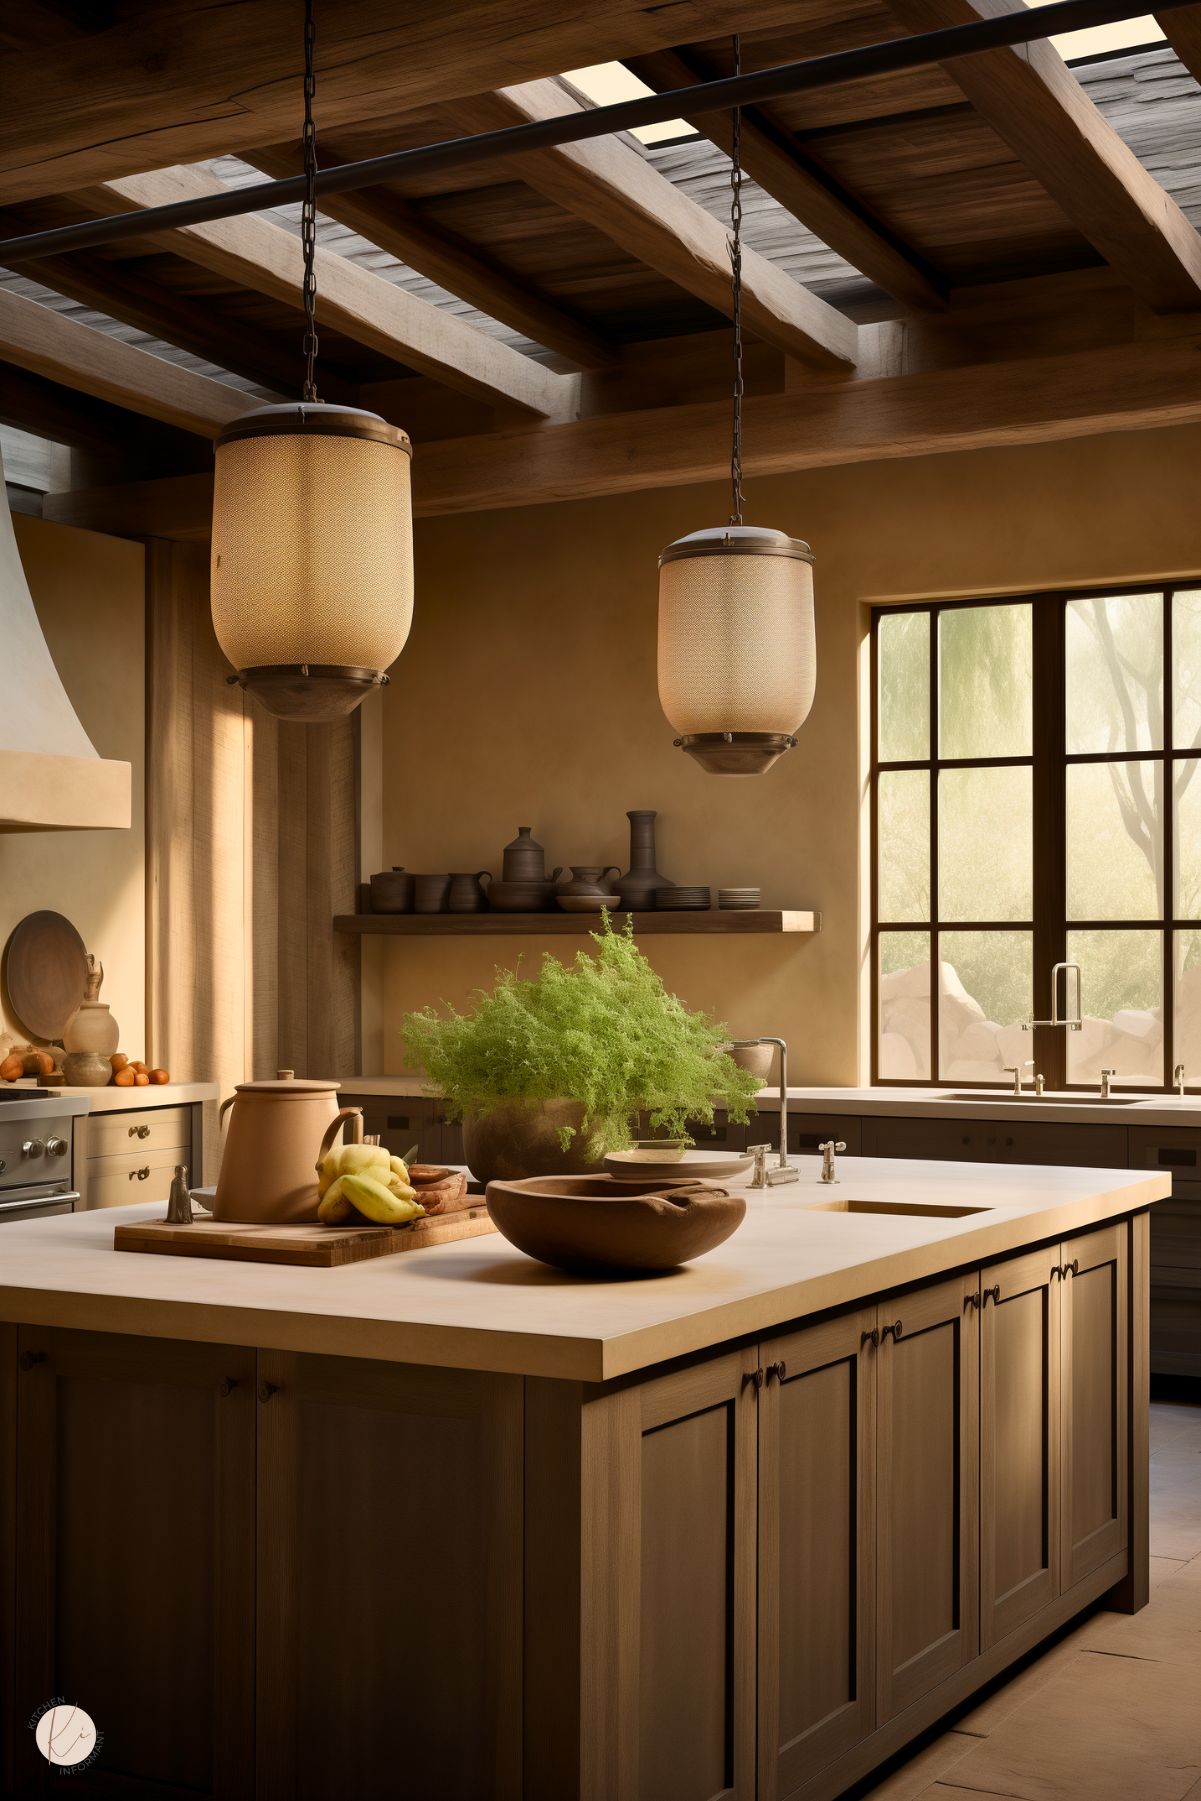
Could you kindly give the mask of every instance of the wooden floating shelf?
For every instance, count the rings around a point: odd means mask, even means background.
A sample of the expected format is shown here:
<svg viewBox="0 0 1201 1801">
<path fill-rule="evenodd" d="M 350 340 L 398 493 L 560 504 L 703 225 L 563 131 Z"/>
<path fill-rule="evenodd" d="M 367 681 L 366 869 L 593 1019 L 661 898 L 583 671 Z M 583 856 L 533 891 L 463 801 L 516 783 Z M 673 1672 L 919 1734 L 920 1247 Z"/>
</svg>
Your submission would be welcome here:
<svg viewBox="0 0 1201 1801">
<path fill-rule="evenodd" d="M 334 917 L 336 932 L 361 935 L 444 935 L 449 936 L 584 935 L 599 928 L 600 915 L 556 912 L 506 913 L 497 911 L 468 914 L 354 914 Z M 620 922 L 631 916 L 637 935 L 674 934 L 754 935 L 816 932 L 821 929 L 821 914 L 817 911 L 756 909 L 740 910 L 713 909 L 692 911 L 637 911 L 630 915 L 616 913 L 611 917 Z"/>
</svg>

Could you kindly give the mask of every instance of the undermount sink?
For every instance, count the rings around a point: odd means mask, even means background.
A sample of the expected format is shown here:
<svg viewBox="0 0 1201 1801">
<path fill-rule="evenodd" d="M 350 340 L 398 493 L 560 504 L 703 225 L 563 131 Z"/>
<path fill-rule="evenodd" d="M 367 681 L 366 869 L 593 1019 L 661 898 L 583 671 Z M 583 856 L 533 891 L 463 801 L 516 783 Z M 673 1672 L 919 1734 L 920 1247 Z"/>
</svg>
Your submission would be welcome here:
<svg viewBox="0 0 1201 1801">
<path fill-rule="evenodd" d="M 1026 1091 L 1019 1095 L 1010 1092 L 991 1090 L 945 1092 L 940 1098 L 947 1100 L 981 1102 L 1018 1102 L 1040 1104 L 1095 1106 L 1130 1105 L 1146 1099 L 1154 1099 L 1158 1097 L 1139 1095 L 1112 1095 L 1103 1099 L 1100 1095 L 1083 1093 L 1045 1092 L 1041 1095 Z"/>
<path fill-rule="evenodd" d="M 983 1206 L 957 1205 L 899 1201 L 893 1202 L 837 1198 L 812 1203 L 813 1209 L 852 1214 L 878 1214 L 916 1216 L 952 1219 L 985 1212 L 992 1209 Z"/>
</svg>

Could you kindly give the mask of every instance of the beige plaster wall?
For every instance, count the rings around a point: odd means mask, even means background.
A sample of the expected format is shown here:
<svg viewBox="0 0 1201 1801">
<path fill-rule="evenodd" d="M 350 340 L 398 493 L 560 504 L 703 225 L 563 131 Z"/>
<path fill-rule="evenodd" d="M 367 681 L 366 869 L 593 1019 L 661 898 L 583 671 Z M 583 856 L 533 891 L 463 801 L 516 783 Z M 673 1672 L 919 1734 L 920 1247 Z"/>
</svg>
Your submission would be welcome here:
<svg viewBox="0 0 1201 1801">
<path fill-rule="evenodd" d="M 145 1036 L 145 898 L 144 783 L 145 755 L 145 602 L 144 553 L 142 545 L 17 514 L 16 537 L 34 602 L 53 658 L 79 718 L 100 755 L 132 764 L 132 824 L 130 830 L 74 831 L 0 835 L 0 945 L 23 916 L 42 907 L 61 912 L 75 924 L 88 948 L 99 955 L 106 969 L 101 998 L 109 1002 L 122 1030 L 122 1046 L 140 1057 Z M 16 1033 L 19 1027 L 3 1012 L 0 1029 Z"/>
<path fill-rule="evenodd" d="M 750 482 L 747 517 L 809 539 L 817 555 L 818 696 L 797 748 L 767 776 L 750 782 L 707 777 L 674 748 L 655 696 L 656 556 L 670 539 L 725 518 L 728 495 L 717 485 L 422 522 L 417 535 L 417 610 L 411 639 L 382 701 L 382 862 L 420 870 L 500 870 L 501 847 L 527 822 L 554 863 L 628 863 L 627 808 L 658 808 L 660 870 L 678 881 L 761 884 L 765 905 L 820 908 L 825 924 L 818 937 L 647 939 L 643 947 L 680 996 L 725 1018 L 737 1034 L 778 1033 L 788 1038 L 796 1080 L 850 1084 L 866 1075 L 864 947 L 866 639 L 870 602 L 925 596 L 963 596 L 1201 573 L 1201 432 L 1179 429 L 861 466 Z M 462 1001 L 499 964 L 572 950 L 570 939 L 369 941 L 363 971 L 379 1024 L 364 1044 L 364 1068 L 402 1069 L 401 1013 L 430 1001 Z"/>
</svg>

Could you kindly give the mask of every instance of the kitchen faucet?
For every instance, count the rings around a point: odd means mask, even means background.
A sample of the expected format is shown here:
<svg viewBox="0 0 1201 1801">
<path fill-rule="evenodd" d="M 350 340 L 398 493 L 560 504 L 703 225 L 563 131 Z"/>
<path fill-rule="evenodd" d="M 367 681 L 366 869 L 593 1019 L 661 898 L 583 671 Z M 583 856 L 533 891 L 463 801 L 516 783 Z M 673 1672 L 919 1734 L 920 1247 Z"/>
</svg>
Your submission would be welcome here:
<svg viewBox="0 0 1201 1801">
<path fill-rule="evenodd" d="M 835 1162 L 835 1154 L 845 1152 L 847 1147 L 844 1141 L 829 1140 L 819 1144 L 817 1148 L 822 1155 L 822 1167 L 819 1179 L 822 1183 L 836 1185 L 838 1181 Z"/>
<path fill-rule="evenodd" d="M 1117 1075 L 1116 1069 L 1104 1068 L 1100 1072 L 1100 1098 L 1105 1101 L 1111 1098 L 1111 1088 L 1112 1078 Z"/>
<path fill-rule="evenodd" d="M 1022 1076 L 1025 1069 L 1035 1070 L 1035 1062 L 1032 1057 L 1019 1066 L 1004 1066 L 1004 1073 L 1013 1075 L 1014 1079 L 1013 1093 L 1015 1098 L 1021 1098 L 1023 1093 Z M 1040 1092 L 1037 1086 L 1038 1079 L 1036 1075 L 1036 1092 Z"/>
<path fill-rule="evenodd" d="M 734 1048 L 750 1048 L 771 1044 L 779 1049 L 780 1059 L 779 1113 L 780 1117 L 778 1162 L 769 1168 L 766 1159 L 771 1146 L 762 1144 L 748 1146 L 748 1150 L 755 1156 L 755 1167 L 751 1187 L 756 1188 L 800 1181 L 799 1170 L 789 1163 L 787 1144 L 787 1044 L 783 1038 L 768 1035 L 760 1037 L 730 1041 Z"/>
<path fill-rule="evenodd" d="M 1079 964 L 1072 962 L 1057 962 L 1053 967 L 1051 977 L 1051 1018 L 1047 1020 L 1032 1019 L 1022 1022 L 1022 1030 L 1029 1031 L 1042 1027 L 1062 1027 L 1070 1031 L 1080 1031 L 1082 1027 L 1081 972 Z M 1075 1014 L 1060 1018 L 1058 1007 L 1058 976 L 1061 971 L 1066 974 L 1070 971 L 1075 973 Z M 1065 978 L 1065 992 L 1068 985 Z"/>
<path fill-rule="evenodd" d="M 1185 1064 L 1181 1062 L 1174 1067 L 1173 1076 L 1177 1094 L 1181 1098 L 1185 1098 Z"/>
</svg>

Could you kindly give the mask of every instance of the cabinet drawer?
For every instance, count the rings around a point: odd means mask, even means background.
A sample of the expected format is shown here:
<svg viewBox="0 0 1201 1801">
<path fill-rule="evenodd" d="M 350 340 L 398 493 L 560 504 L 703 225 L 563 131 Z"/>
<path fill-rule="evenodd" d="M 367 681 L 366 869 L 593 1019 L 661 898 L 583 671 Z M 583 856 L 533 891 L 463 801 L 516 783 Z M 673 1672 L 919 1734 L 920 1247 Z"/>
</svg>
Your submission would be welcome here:
<svg viewBox="0 0 1201 1801">
<path fill-rule="evenodd" d="M 788 1122 L 788 1148 L 791 1153 L 817 1155 L 819 1145 L 830 1140 L 844 1143 L 847 1155 L 861 1155 L 861 1120 L 855 1116 L 838 1115 L 794 1114 L 790 1111 Z M 761 1114 L 761 1124 L 771 1121 L 770 1135 L 775 1143 L 777 1116 L 774 1112 Z"/>
<path fill-rule="evenodd" d="M 136 1150 L 155 1151 L 188 1147 L 190 1140 L 189 1108 L 176 1106 L 99 1115 L 88 1120 L 86 1129 L 89 1159 L 95 1159 L 125 1154 Z"/>
<path fill-rule="evenodd" d="M 1130 1128 L 1130 1167 L 1163 1169 L 1178 1172 L 1181 1178 L 1201 1182 L 1201 1128 L 1174 1127 Z"/>
<path fill-rule="evenodd" d="M 182 1160 L 177 1147 L 152 1151 L 143 1149 L 124 1155 L 88 1159 L 86 1198 L 88 1209 L 123 1205 L 135 1202 L 166 1202 L 175 1168 Z"/>
<path fill-rule="evenodd" d="M 863 1154 L 889 1157 L 1114 1168 L 1127 1167 L 1127 1134 L 1124 1127 L 1018 1121 L 897 1117 L 865 1117 L 863 1121 Z"/>
</svg>

